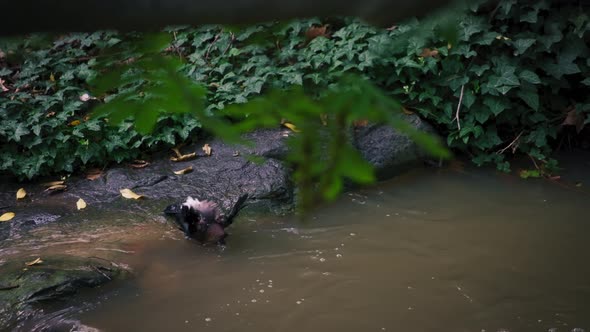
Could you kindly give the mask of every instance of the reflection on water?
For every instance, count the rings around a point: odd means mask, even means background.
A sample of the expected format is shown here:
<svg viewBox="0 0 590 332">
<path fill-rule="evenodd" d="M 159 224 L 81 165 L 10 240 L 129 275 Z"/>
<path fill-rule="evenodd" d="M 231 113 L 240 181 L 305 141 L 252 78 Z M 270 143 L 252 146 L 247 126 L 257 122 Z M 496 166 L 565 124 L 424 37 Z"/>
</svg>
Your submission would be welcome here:
<svg viewBox="0 0 590 332">
<path fill-rule="evenodd" d="M 149 236 L 116 246 L 114 241 L 107 246 L 94 244 L 94 248 L 128 250 L 120 259 L 131 265 L 138 275 L 134 280 L 84 295 L 82 301 L 94 301 L 93 309 L 73 316 L 83 323 L 106 331 L 316 331 L 571 331 L 578 327 L 590 331 L 590 255 L 587 238 L 590 230 L 587 208 L 590 196 L 580 190 L 558 186 L 546 181 L 526 181 L 485 171 L 462 172 L 421 170 L 382 184 L 375 188 L 348 194 L 336 203 L 317 212 L 306 225 L 288 217 L 241 218 L 236 221 L 225 249 L 201 247 L 178 236 Z M 170 225 L 151 223 L 146 233 L 170 232 Z"/>
</svg>

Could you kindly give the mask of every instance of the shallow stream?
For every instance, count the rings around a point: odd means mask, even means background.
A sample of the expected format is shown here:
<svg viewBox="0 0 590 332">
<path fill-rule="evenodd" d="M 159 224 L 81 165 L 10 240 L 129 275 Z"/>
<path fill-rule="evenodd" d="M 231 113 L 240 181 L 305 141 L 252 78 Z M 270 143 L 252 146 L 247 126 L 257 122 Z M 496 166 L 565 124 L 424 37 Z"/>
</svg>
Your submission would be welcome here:
<svg viewBox="0 0 590 332">
<path fill-rule="evenodd" d="M 231 226 L 227 248 L 203 247 L 187 240 L 160 216 L 150 220 L 137 220 L 141 214 L 129 216 L 132 227 L 112 228 L 108 236 L 98 236 L 86 242 L 61 245 L 60 249 L 93 251 L 93 255 L 109 252 L 134 269 L 135 278 L 86 292 L 74 299 L 45 308 L 47 312 L 58 310 L 64 318 L 80 320 L 84 324 L 107 331 L 344 331 L 590 331 L 590 220 L 588 216 L 590 196 L 583 186 L 564 185 L 545 180 L 524 181 L 513 175 L 504 175 L 488 170 L 454 168 L 444 170 L 420 169 L 372 188 L 346 194 L 338 201 L 317 211 L 305 225 L 292 217 L 254 217 L 244 214 Z"/>
</svg>

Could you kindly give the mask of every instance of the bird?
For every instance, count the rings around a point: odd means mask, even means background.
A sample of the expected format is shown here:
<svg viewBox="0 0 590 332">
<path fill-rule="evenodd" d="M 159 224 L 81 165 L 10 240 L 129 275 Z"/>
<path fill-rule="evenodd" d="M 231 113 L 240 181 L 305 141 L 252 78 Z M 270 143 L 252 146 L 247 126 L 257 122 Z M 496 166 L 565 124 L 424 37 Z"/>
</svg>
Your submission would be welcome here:
<svg viewBox="0 0 590 332">
<path fill-rule="evenodd" d="M 215 243 L 221 245 L 225 245 L 225 239 L 228 235 L 224 230 L 232 223 L 235 216 L 244 205 L 244 204 L 249 195 L 245 194 L 240 197 L 227 215 L 223 214 L 217 203 L 210 200 L 201 200 L 188 196 L 185 202 L 178 204 L 172 204 L 165 208 L 164 213 L 175 218 L 175 220 L 187 238 L 192 238 L 204 244 Z"/>
</svg>

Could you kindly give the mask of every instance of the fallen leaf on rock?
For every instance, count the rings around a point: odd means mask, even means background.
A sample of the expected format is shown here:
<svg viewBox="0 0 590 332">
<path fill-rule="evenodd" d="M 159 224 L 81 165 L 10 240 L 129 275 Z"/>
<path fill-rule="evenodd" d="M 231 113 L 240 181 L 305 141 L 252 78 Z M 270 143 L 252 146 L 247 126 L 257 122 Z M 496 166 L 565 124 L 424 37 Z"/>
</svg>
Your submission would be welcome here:
<svg viewBox="0 0 590 332">
<path fill-rule="evenodd" d="M 42 186 L 49 187 L 59 185 L 63 185 L 65 183 L 62 179 L 62 181 L 55 181 L 43 183 L 41 184 Z"/>
<path fill-rule="evenodd" d="M 101 177 L 103 174 L 103 172 L 99 169 L 91 169 L 87 171 L 86 177 L 87 179 L 92 181 L 97 179 Z"/>
<path fill-rule="evenodd" d="M 22 199 L 26 197 L 27 193 L 24 188 L 21 188 L 17 191 L 16 196 L 17 200 L 18 200 Z"/>
<path fill-rule="evenodd" d="M 402 106 L 402 112 L 407 115 L 411 115 L 415 113 L 414 112 L 409 110 L 406 108 Z"/>
<path fill-rule="evenodd" d="M 296 132 L 300 132 L 300 131 L 294 124 L 287 122 L 282 123 L 283 126 L 290 129 L 291 131 Z"/>
<path fill-rule="evenodd" d="M 67 187 L 67 185 L 59 184 L 51 186 L 45 189 L 45 191 L 49 191 L 56 192 L 65 190 Z"/>
<path fill-rule="evenodd" d="M 178 158 L 179 158 L 183 155 L 182 154 L 179 149 L 179 147 L 175 147 L 171 149 L 175 152 L 175 153 Z"/>
<path fill-rule="evenodd" d="M 0 216 L 0 222 L 3 222 L 8 221 L 14 218 L 15 217 L 15 213 L 11 212 L 6 212 Z"/>
<path fill-rule="evenodd" d="M 143 168 L 147 167 L 150 163 L 144 160 L 134 160 L 133 163 L 129 164 L 130 167 L 135 168 Z"/>
<path fill-rule="evenodd" d="M 202 148 L 202 149 L 208 157 L 209 156 L 210 156 L 212 152 L 212 150 L 210 146 L 208 145 L 210 144 L 205 144 Z"/>
<path fill-rule="evenodd" d="M 76 205 L 78 210 L 80 210 L 86 208 L 87 206 L 86 202 L 81 198 L 77 201 Z"/>
<path fill-rule="evenodd" d="M 193 171 L 193 167 L 191 166 L 188 167 L 177 171 L 174 171 L 174 174 L 179 175 L 181 175 L 189 173 Z"/>
<path fill-rule="evenodd" d="M 123 197 L 129 199 L 136 199 L 136 200 L 144 197 L 143 195 L 139 195 L 135 193 L 129 189 L 121 189 L 120 192 Z"/>
<path fill-rule="evenodd" d="M 176 162 L 184 161 L 192 159 L 196 157 L 196 152 L 193 152 L 193 153 L 182 155 L 181 155 L 177 157 L 171 157 L 170 160 Z"/>
<path fill-rule="evenodd" d="M 236 157 L 240 155 L 240 152 L 239 151 L 235 151 L 233 154 L 233 157 Z"/>
<path fill-rule="evenodd" d="M 24 265 L 31 266 L 37 265 L 43 263 L 42 259 L 40 257 L 32 261 L 24 263 L 26 264 Z"/>
</svg>

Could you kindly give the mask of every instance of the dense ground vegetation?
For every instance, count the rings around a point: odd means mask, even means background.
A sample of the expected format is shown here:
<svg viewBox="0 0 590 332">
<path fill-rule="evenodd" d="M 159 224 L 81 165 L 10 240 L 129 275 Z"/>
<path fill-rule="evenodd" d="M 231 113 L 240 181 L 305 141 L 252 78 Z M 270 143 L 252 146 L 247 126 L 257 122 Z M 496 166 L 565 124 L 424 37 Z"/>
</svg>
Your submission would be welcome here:
<svg viewBox="0 0 590 332">
<path fill-rule="evenodd" d="M 276 90 L 292 90 L 291 95 L 283 95 L 281 105 L 291 111 L 289 119 L 301 127 L 306 125 L 297 121 L 297 111 L 314 109 L 312 116 L 338 111 L 346 102 L 329 97 L 337 83 L 350 79 L 351 74 L 370 82 L 400 102 L 405 112 L 417 112 L 432 121 L 446 137 L 450 148 L 468 154 L 476 164 L 494 163 L 502 170 L 510 169 L 509 156 L 515 153 L 529 155 L 536 164 L 532 174 L 549 171 L 554 165 L 550 155 L 567 133 L 561 133 L 564 124 L 574 127 L 572 135 L 589 130 L 585 126 L 590 120 L 590 56 L 588 47 L 590 24 L 589 10 L 576 3 L 504 0 L 475 5 L 435 20 L 393 23 L 389 28 L 372 27 L 350 18 L 309 19 L 286 23 L 270 23 L 244 27 L 203 26 L 199 27 L 172 27 L 152 38 L 136 34 L 121 34 L 111 31 L 53 36 L 30 36 L 21 40 L 4 40 L 0 47 L 0 170 L 24 178 L 63 172 L 69 173 L 85 167 L 134 159 L 155 150 L 173 146 L 195 137 L 210 114 L 228 111 L 228 105 L 245 104 L 241 111 L 263 116 L 264 102 L 247 103 L 261 94 Z M 347 113 L 343 126 L 364 116 L 359 110 L 364 103 L 375 104 L 375 99 L 356 101 L 353 118 Z M 378 103 L 393 112 L 396 107 L 378 98 Z M 163 48 L 166 59 L 148 55 Z M 286 98 L 304 98 L 292 108 Z M 449 26 L 458 28 L 456 38 L 450 37 Z M 383 116 L 367 114 L 365 118 L 383 120 Z M 275 118 L 264 118 L 256 124 L 267 124 Z M 95 105 L 102 105 L 99 113 L 91 115 Z M 211 123 L 210 130 L 220 123 Z"/>
</svg>

